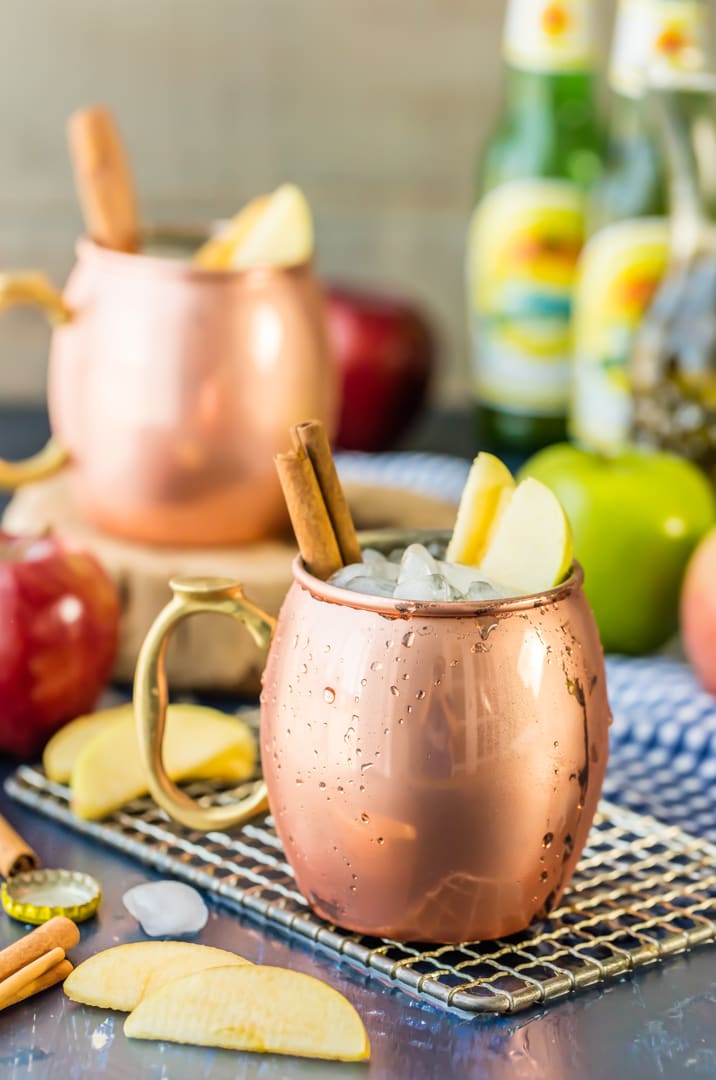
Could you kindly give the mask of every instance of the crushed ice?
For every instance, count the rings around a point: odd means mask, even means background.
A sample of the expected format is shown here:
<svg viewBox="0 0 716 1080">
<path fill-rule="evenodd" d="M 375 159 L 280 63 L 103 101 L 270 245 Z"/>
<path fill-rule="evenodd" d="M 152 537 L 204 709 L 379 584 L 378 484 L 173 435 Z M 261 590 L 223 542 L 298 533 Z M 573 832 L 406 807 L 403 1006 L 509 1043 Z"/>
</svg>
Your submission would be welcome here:
<svg viewBox="0 0 716 1080">
<path fill-rule="evenodd" d="M 387 556 L 374 549 L 366 549 L 363 553 L 364 562 L 340 568 L 330 579 L 330 583 L 339 587 L 373 596 L 403 600 L 436 602 L 455 601 L 482 601 L 503 598 L 514 595 L 513 591 L 493 582 L 476 567 L 450 563 L 441 560 L 442 549 L 431 544 L 429 549 L 420 544 L 413 544 L 404 549 L 396 549 Z"/>
<path fill-rule="evenodd" d="M 151 937 L 197 933 L 205 926 L 208 919 L 208 909 L 199 892 L 187 884 L 175 881 L 161 881 L 137 885 L 125 892 L 122 898 L 125 908 L 140 924 L 145 933 Z"/>
</svg>

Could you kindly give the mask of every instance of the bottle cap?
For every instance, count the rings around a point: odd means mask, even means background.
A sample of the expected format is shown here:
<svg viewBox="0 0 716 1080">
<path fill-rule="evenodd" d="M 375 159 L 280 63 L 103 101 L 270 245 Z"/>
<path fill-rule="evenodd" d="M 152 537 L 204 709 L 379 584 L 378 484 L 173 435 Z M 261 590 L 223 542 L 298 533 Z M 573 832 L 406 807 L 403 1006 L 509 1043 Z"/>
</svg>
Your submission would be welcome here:
<svg viewBox="0 0 716 1080">
<path fill-rule="evenodd" d="M 59 869 L 39 869 L 14 875 L 2 884 L 0 891 L 0 900 L 5 911 L 10 917 L 24 923 L 41 924 L 56 916 L 64 916 L 77 923 L 86 920 L 95 914 L 99 907 L 102 897 L 100 885 L 95 879 L 86 873 Z"/>
</svg>

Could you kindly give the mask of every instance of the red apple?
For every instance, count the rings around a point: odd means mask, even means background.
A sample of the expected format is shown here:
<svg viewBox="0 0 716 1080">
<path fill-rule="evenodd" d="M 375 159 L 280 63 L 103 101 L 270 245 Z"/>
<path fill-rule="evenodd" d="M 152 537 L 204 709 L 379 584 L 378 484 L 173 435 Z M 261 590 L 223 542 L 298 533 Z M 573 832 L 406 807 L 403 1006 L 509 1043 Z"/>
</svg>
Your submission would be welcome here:
<svg viewBox="0 0 716 1080">
<path fill-rule="evenodd" d="M 342 403 L 336 443 L 339 448 L 366 451 L 381 451 L 393 445 L 417 414 L 424 402 L 435 360 L 436 350 L 433 334 L 423 315 L 412 305 L 402 300 L 337 286 L 327 289 L 327 308 L 330 334 L 337 360 L 342 393 Z"/>
<path fill-rule="evenodd" d="M 24 759 L 37 757 L 51 734 L 67 720 L 93 709 L 109 677 L 117 648 L 120 610 L 117 592 L 105 571 L 91 555 L 66 548 L 51 534 L 38 537 L 13 536 L 0 530 L 0 751 Z"/>
<path fill-rule="evenodd" d="M 708 533 L 696 550 L 688 566 L 681 599 L 681 619 L 684 647 L 691 664 L 706 689 L 716 695 L 716 528 Z"/>
</svg>

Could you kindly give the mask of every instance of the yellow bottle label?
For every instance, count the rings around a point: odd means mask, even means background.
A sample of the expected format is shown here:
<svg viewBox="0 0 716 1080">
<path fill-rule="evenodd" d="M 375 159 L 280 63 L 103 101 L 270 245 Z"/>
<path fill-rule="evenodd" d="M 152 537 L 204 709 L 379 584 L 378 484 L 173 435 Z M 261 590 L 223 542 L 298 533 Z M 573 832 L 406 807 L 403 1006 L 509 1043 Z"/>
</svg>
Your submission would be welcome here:
<svg viewBox="0 0 716 1080">
<path fill-rule="evenodd" d="M 571 434 L 580 442 L 596 450 L 607 452 L 616 450 L 628 441 L 631 427 L 631 399 L 628 374 L 628 365 L 635 334 L 665 273 L 669 256 L 669 229 L 666 220 L 657 218 L 621 222 L 607 227 L 595 235 L 586 246 L 580 263 L 575 296 L 574 319 L 574 377 L 570 421 Z"/>
<path fill-rule="evenodd" d="M 707 3 L 703 0 L 620 0 L 610 70 L 610 83 L 613 89 L 626 96 L 641 96 L 648 76 L 656 77 L 660 83 L 677 80 L 680 75 L 702 71 L 708 67 L 708 28 Z"/>
<path fill-rule="evenodd" d="M 566 181 L 529 180 L 508 182 L 487 195 L 475 211 L 469 228 L 466 271 L 475 389 L 480 401 L 508 411 L 545 416 L 565 415 L 570 393 L 572 296 L 577 264 L 585 233 L 585 201 L 580 189 Z"/>
<path fill-rule="evenodd" d="M 505 34 L 505 59 L 515 67 L 544 71 L 559 71 L 580 70 L 590 66 L 592 59 L 593 26 L 592 21 L 592 0 L 511 0 L 508 10 Z"/>
</svg>

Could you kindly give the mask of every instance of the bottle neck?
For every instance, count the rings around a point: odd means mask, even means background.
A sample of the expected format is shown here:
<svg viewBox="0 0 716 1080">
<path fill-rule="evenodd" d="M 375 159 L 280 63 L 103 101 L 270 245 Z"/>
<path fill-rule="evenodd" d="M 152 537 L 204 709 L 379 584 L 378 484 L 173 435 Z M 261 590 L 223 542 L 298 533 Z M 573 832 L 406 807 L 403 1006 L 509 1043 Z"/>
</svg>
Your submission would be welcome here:
<svg viewBox="0 0 716 1080">
<path fill-rule="evenodd" d="M 515 114 L 538 112 L 542 116 L 553 114 L 556 122 L 565 107 L 576 107 L 580 102 L 591 109 L 596 93 L 596 78 L 592 70 L 572 72 L 551 72 L 531 71 L 509 65 L 505 89 L 505 102 L 508 113 Z"/>
<path fill-rule="evenodd" d="M 672 252 L 675 262 L 687 262 L 713 243 L 712 228 L 716 221 L 716 78 L 704 76 L 691 86 L 654 88 L 652 98 L 668 162 L 672 220 Z"/>
</svg>

